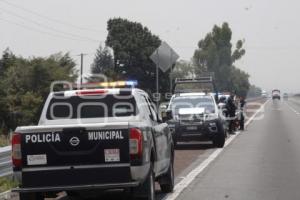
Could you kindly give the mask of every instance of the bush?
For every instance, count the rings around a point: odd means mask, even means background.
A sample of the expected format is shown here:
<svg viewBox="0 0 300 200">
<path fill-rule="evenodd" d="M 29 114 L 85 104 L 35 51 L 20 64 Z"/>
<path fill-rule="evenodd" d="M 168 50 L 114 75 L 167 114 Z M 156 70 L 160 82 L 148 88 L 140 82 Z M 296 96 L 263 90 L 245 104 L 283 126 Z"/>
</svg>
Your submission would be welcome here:
<svg viewBox="0 0 300 200">
<path fill-rule="evenodd" d="M 5 135 L 0 135 L 0 147 L 2 147 L 10 145 L 10 137 Z"/>
</svg>

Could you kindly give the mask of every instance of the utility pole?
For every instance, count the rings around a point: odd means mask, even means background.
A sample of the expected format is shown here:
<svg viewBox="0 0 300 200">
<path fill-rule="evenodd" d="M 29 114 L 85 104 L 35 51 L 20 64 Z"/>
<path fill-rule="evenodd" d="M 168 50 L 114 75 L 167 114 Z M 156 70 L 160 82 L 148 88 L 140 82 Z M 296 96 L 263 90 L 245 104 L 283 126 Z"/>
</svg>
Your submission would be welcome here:
<svg viewBox="0 0 300 200">
<path fill-rule="evenodd" d="M 80 73 L 80 84 L 81 86 L 83 82 L 82 78 L 83 74 L 83 59 L 85 55 L 88 55 L 86 54 L 81 53 L 79 56 L 81 57 Z"/>
<path fill-rule="evenodd" d="M 156 52 L 157 56 L 158 60 L 157 58 L 158 61 L 156 67 L 156 94 L 158 97 L 159 93 L 159 54 L 157 49 Z M 157 110 L 159 105 L 159 100 L 157 100 L 156 102 Z"/>
<path fill-rule="evenodd" d="M 173 86 L 172 77 L 173 68 L 174 64 L 172 64 L 170 70 L 170 76 L 169 74 L 170 81 L 170 93 L 172 93 Z M 170 63 L 172 63 L 173 56 L 173 52 L 171 48 L 170 50 Z"/>
</svg>

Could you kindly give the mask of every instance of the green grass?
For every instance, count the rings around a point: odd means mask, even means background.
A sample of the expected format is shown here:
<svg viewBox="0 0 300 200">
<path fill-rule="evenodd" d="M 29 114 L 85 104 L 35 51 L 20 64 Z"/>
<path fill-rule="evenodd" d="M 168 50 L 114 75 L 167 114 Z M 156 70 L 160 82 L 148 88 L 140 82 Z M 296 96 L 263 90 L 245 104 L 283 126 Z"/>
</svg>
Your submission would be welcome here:
<svg viewBox="0 0 300 200">
<path fill-rule="evenodd" d="M 0 193 L 1 193 L 16 187 L 18 186 L 18 183 L 17 182 L 12 180 L 11 178 L 1 177 L 0 178 Z"/>
<path fill-rule="evenodd" d="M 10 141 L 9 137 L 2 135 L 0 135 L 0 147 L 2 147 L 10 145 Z"/>
</svg>

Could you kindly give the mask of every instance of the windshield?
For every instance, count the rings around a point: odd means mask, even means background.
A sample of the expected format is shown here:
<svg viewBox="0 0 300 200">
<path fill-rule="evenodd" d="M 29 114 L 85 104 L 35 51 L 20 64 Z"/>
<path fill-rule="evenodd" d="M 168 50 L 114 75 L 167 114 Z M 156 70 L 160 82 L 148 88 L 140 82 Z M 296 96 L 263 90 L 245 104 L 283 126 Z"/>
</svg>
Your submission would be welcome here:
<svg viewBox="0 0 300 200">
<path fill-rule="evenodd" d="M 204 96 L 206 97 L 200 96 L 186 96 L 182 97 L 175 97 L 170 104 L 169 108 L 167 109 L 171 110 L 175 109 L 175 112 L 178 112 L 179 109 L 186 108 L 204 108 L 206 113 L 207 112 L 211 113 L 215 112 L 215 108 L 213 99 L 209 96 L 210 97 Z"/>
</svg>

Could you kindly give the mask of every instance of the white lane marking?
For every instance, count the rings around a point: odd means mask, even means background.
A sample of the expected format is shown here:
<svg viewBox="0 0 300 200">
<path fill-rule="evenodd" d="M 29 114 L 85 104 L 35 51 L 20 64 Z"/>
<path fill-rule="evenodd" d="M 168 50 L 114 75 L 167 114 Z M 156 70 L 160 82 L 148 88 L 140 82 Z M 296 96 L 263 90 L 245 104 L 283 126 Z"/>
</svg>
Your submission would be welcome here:
<svg viewBox="0 0 300 200">
<path fill-rule="evenodd" d="M 289 108 L 289 109 L 295 113 L 295 114 L 300 115 L 300 113 L 289 104 L 290 103 L 285 102 L 285 103 Z"/>
<path fill-rule="evenodd" d="M 239 135 L 239 131 L 238 133 L 232 136 L 228 139 L 227 139 L 225 143 L 224 148 L 220 148 L 215 150 L 210 156 L 201 163 L 193 170 L 183 179 L 175 185 L 174 192 L 169 194 L 164 198 L 162 199 L 167 200 L 175 200 L 192 182 L 204 169 L 208 167 L 211 162 L 215 160 L 224 149 L 226 147 Z M 254 120 L 255 116 L 263 110 L 265 106 L 269 101 L 269 100 L 263 104 L 245 124 L 245 128 L 246 127 L 250 124 L 250 122 Z"/>
</svg>

